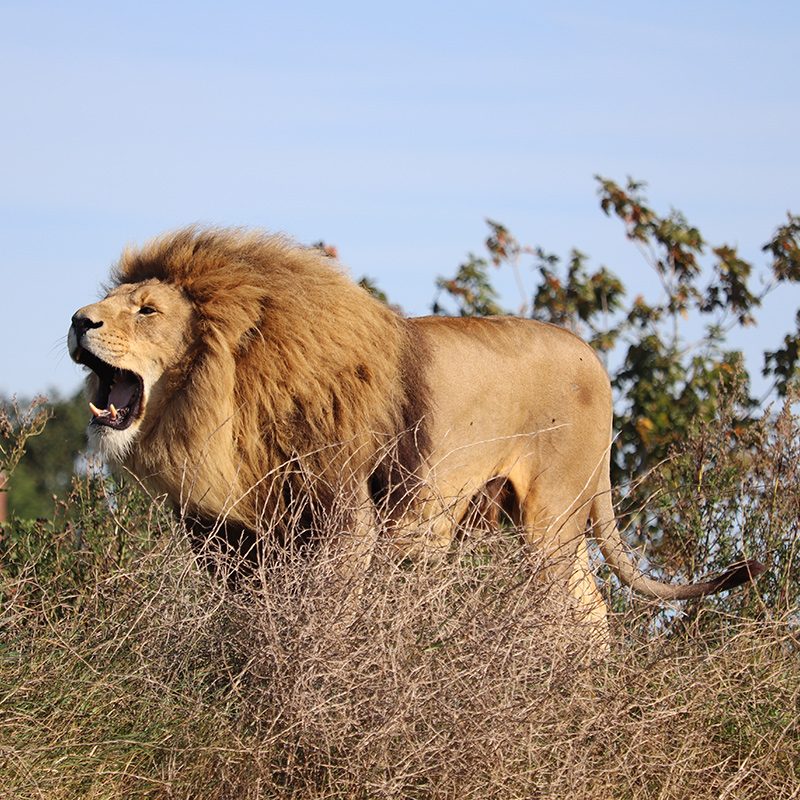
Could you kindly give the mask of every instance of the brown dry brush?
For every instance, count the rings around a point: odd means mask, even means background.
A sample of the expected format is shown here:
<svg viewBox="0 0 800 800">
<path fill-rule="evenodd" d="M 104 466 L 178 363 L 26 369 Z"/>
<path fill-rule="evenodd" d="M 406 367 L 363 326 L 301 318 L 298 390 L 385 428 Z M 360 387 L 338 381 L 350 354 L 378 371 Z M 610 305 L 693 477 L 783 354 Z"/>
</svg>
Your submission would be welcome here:
<svg viewBox="0 0 800 800">
<path fill-rule="evenodd" d="M 85 478 L 71 497 L 69 521 L 5 526 L 0 588 L 0 797 L 12 798 L 547 798 L 800 798 L 800 664 L 794 528 L 773 560 L 788 583 L 762 586 L 687 607 L 666 610 L 627 598 L 627 611 L 614 617 L 616 636 L 612 656 L 600 662 L 592 658 L 587 632 L 551 598 L 534 557 L 512 531 L 465 538 L 444 559 L 398 564 L 380 545 L 359 593 L 343 583 L 336 553 L 323 547 L 304 553 L 279 552 L 267 567 L 235 586 L 199 567 L 182 531 L 164 510 L 126 487 L 110 492 L 103 480 Z M 704 519 L 735 507 L 755 532 L 787 527 L 800 490 L 787 476 L 778 493 L 766 491 L 788 468 L 779 426 L 774 440 L 739 477 L 746 486 L 728 502 L 724 482 L 700 498 Z M 718 470 L 732 454 L 708 434 Z M 673 463 L 693 463 L 695 441 Z M 710 545 L 704 567 L 722 547 Z M 675 512 L 671 522 L 686 525 L 685 514 Z"/>
</svg>

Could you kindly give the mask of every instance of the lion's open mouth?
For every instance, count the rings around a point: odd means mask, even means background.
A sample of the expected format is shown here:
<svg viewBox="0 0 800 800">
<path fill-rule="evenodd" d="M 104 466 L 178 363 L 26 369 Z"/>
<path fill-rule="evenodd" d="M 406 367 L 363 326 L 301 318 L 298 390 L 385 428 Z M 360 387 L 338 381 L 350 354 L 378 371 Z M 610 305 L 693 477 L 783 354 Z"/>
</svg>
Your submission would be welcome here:
<svg viewBox="0 0 800 800">
<path fill-rule="evenodd" d="M 99 385 L 96 397 L 89 405 L 93 417 L 91 424 L 104 426 L 117 430 L 124 430 L 141 414 L 144 386 L 142 377 L 134 372 L 114 367 L 82 348 L 76 361 L 87 366 L 98 376 Z"/>
</svg>

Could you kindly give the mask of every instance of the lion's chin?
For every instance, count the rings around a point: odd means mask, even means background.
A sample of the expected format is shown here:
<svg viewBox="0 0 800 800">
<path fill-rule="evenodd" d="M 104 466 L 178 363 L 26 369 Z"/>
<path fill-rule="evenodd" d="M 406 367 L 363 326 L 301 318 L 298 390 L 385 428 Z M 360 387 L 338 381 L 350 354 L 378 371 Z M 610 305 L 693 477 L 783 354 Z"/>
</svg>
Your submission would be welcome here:
<svg viewBox="0 0 800 800">
<path fill-rule="evenodd" d="M 135 425 L 119 430 L 104 426 L 88 425 L 88 436 L 91 450 L 98 453 L 106 462 L 118 465 L 124 464 L 131 452 L 139 432 L 139 426 Z"/>
</svg>

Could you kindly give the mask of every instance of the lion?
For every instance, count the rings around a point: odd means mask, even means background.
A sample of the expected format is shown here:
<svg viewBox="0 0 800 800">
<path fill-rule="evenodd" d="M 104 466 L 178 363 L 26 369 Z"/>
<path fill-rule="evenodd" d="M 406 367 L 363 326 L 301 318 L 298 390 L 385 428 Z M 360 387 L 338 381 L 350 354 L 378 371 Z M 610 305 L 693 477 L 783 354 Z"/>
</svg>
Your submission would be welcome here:
<svg viewBox="0 0 800 800">
<path fill-rule="evenodd" d="M 477 502 L 504 507 L 538 553 L 558 558 L 554 573 L 604 641 L 608 639 L 606 607 L 589 567 L 587 532 L 595 538 L 607 563 L 623 583 L 647 597 L 674 600 L 697 597 L 737 586 L 763 570 L 758 562 L 742 562 L 709 581 L 674 585 L 645 577 L 624 547 L 613 511 L 609 470 L 612 435 L 612 395 L 607 373 L 591 348 L 571 332 L 552 325 L 522 318 L 405 318 L 352 281 L 332 257 L 283 237 L 250 230 L 189 227 L 157 238 L 138 249 L 127 249 L 112 271 L 111 286 L 105 298 L 75 312 L 67 339 L 72 360 L 87 367 L 91 441 L 105 458 L 169 500 L 198 538 L 212 531 L 222 545 L 257 561 L 266 537 L 310 541 L 335 517 L 341 537 L 362 541 L 361 560 L 378 534 L 390 538 L 402 552 L 446 550 Z"/>
</svg>

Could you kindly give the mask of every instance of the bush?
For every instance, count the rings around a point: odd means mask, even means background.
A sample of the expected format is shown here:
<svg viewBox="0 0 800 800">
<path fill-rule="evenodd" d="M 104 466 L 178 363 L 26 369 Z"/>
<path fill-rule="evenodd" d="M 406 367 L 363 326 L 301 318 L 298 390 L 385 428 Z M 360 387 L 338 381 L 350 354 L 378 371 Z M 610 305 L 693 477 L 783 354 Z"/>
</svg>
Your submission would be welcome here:
<svg viewBox="0 0 800 800">
<path fill-rule="evenodd" d="M 727 541 L 732 531 L 745 530 L 744 541 L 781 543 L 770 576 L 755 588 L 690 605 L 685 613 L 638 601 L 614 617 L 615 641 L 611 657 L 598 663 L 587 649 L 588 633 L 552 601 L 534 559 L 512 530 L 465 538 L 445 559 L 400 565 L 379 548 L 359 595 L 342 583 L 335 553 L 323 547 L 302 557 L 288 552 L 236 589 L 199 568 L 180 525 L 134 490 L 87 479 L 75 485 L 68 520 L 4 525 L 0 666 L 0 781 L 7 797 L 304 798 L 792 797 L 800 784 L 800 685 L 796 594 L 797 423 L 788 406 L 774 424 L 734 434 L 701 427 L 658 478 L 664 483 L 654 511 L 679 529 L 700 559 L 680 566 L 688 572 L 726 555 L 711 540 Z M 753 450 L 737 446 L 747 435 L 763 445 Z M 747 470 L 735 459 L 747 452 Z"/>
</svg>

